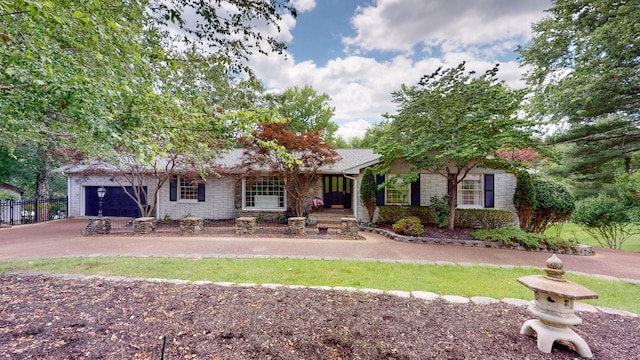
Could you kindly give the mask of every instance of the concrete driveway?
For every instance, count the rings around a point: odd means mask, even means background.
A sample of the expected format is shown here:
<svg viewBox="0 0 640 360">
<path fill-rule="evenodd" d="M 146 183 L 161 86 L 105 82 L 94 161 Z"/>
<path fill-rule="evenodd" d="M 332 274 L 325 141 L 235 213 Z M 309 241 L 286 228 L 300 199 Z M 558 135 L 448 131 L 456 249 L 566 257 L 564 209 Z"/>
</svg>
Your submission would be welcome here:
<svg viewBox="0 0 640 360">
<path fill-rule="evenodd" d="M 87 220 L 83 218 L 73 218 L 37 224 L 16 226 L 0 229 L 0 260 L 92 256 L 143 256 L 176 257 L 262 256 L 343 259 L 368 259 L 420 262 L 446 262 L 543 267 L 550 254 L 537 252 L 482 248 L 470 248 L 455 246 L 419 244 L 398 242 L 376 234 L 360 232 L 367 240 L 341 240 L 270 238 L 209 237 L 204 236 L 188 237 L 159 235 L 131 236 L 82 236 Z M 640 253 L 631 253 L 607 249 L 597 249 L 595 256 L 560 255 L 565 270 L 640 281 Z"/>
</svg>

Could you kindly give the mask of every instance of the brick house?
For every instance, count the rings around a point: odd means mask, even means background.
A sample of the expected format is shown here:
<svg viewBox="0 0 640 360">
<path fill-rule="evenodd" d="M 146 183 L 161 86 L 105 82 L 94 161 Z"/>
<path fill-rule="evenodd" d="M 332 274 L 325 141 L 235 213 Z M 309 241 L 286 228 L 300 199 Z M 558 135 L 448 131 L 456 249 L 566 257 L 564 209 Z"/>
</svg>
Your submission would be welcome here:
<svg viewBox="0 0 640 360">
<path fill-rule="evenodd" d="M 220 177 L 212 176 L 202 183 L 196 184 L 180 177 L 166 183 L 159 193 L 155 215 L 157 219 L 170 218 L 177 219 L 187 216 L 196 216 L 208 219 L 232 219 L 236 217 L 261 214 L 266 217 L 279 217 L 288 209 L 285 187 L 279 179 L 265 176 L 258 181 L 247 183 L 239 171 L 220 171 Z M 337 149 L 342 160 L 319 170 L 319 178 L 308 194 L 306 209 L 313 212 L 314 198 L 321 199 L 320 209 L 345 209 L 361 220 L 368 220 L 368 212 L 359 199 L 359 189 L 364 169 L 378 163 L 380 157 L 370 149 Z M 56 169 L 68 177 L 69 216 L 96 216 L 98 211 L 97 189 L 102 185 L 107 191 L 103 201 L 103 215 L 108 216 L 138 217 L 139 213 L 136 204 L 123 192 L 131 190 L 122 188 L 113 176 L 91 174 L 91 168 L 83 165 L 73 165 Z M 461 184 L 458 190 L 458 208 L 485 208 L 515 211 L 512 202 L 516 181 L 514 175 L 503 171 L 477 168 L 473 170 Z M 421 171 L 419 181 L 409 184 L 399 183 L 379 191 L 378 205 L 416 205 L 429 206 L 431 196 L 441 196 L 448 193 L 447 180 L 440 175 Z M 240 162 L 244 150 L 234 149 L 217 160 L 221 168 L 232 169 Z M 408 173 L 411 166 L 403 161 L 395 161 L 388 176 Z M 150 175 L 143 185 L 149 194 L 154 192 L 155 181 Z M 379 183 L 385 179 L 378 176 Z"/>
</svg>

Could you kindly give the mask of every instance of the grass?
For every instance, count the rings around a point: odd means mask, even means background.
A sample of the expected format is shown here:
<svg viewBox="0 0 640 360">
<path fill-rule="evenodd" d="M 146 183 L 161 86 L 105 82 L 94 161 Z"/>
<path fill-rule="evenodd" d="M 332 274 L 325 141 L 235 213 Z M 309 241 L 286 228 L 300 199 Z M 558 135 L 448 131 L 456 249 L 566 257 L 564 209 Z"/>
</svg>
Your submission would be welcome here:
<svg viewBox="0 0 640 360">
<path fill-rule="evenodd" d="M 507 297 L 531 300 L 534 294 L 515 280 L 522 276 L 544 273 L 540 270 L 528 268 L 502 268 L 486 266 L 437 265 L 370 261 L 305 260 L 297 259 L 193 259 L 109 257 L 89 258 L 72 258 L 33 260 L 23 260 L 0 262 L 0 273 L 15 272 L 38 272 L 152 278 L 179 279 L 194 281 L 205 280 L 217 282 L 254 283 L 262 284 L 273 283 L 289 285 L 322 286 L 338 286 L 387 290 L 428 291 L 442 295 L 487 296 L 499 299 Z M 593 277 L 568 274 L 566 278 L 584 286 L 599 294 L 601 299 L 584 301 L 589 304 L 620 309 L 640 314 L 640 286 L 621 281 L 602 280 Z"/>
<path fill-rule="evenodd" d="M 565 240 L 574 240 L 579 243 L 595 247 L 602 247 L 596 240 L 581 229 L 581 227 L 576 224 L 571 223 L 567 223 L 562 225 L 560 236 Z M 640 252 L 640 234 L 632 236 L 622 244 L 621 250 L 631 252 Z M 545 235 L 554 237 L 556 236 L 554 227 L 551 227 L 545 231 Z"/>
</svg>

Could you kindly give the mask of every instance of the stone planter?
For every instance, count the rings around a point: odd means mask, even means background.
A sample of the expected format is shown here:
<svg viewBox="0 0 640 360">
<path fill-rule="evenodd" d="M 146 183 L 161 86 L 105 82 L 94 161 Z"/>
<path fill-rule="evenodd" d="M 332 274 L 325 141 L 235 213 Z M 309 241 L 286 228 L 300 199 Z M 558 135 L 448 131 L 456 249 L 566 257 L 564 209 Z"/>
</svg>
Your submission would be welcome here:
<svg viewBox="0 0 640 360">
<path fill-rule="evenodd" d="M 109 234 L 111 230 L 111 219 L 102 217 L 103 218 L 95 218 L 89 219 L 85 231 L 85 235 Z"/>
<path fill-rule="evenodd" d="M 341 231 L 340 236 L 344 239 L 359 239 L 358 235 L 358 231 L 359 227 L 357 221 L 357 219 L 353 218 L 341 218 Z"/>
<path fill-rule="evenodd" d="M 289 234 L 292 235 L 305 235 L 306 233 L 306 218 L 304 217 L 292 217 L 288 219 L 288 226 Z"/>
<path fill-rule="evenodd" d="M 203 232 L 204 222 L 203 218 L 197 217 L 189 217 L 180 219 L 180 227 L 182 235 L 191 235 L 198 234 Z"/>
<path fill-rule="evenodd" d="M 143 217 L 134 219 L 134 234 L 149 234 L 156 231 L 156 221 L 154 217 Z"/>
<path fill-rule="evenodd" d="M 235 228 L 235 233 L 238 235 L 242 235 L 249 234 L 251 235 L 256 233 L 257 226 L 256 217 L 240 217 L 236 219 Z"/>
</svg>

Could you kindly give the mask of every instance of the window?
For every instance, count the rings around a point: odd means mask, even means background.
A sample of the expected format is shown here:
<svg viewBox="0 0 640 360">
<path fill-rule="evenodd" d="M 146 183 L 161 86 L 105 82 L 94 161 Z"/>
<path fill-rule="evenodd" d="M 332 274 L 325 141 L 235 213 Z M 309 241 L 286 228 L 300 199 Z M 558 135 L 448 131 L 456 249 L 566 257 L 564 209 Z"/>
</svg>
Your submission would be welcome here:
<svg viewBox="0 0 640 360">
<path fill-rule="evenodd" d="M 279 179 L 275 177 L 269 177 L 263 176 L 256 182 L 248 183 L 244 181 L 244 209 L 283 210 L 285 207 L 285 188 L 283 182 Z"/>
<path fill-rule="evenodd" d="M 404 183 L 402 179 L 397 179 L 395 183 L 387 185 L 385 189 L 385 204 L 390 205 L 408 205 L 410 200 L 410 185 Z M 388 179 L 393 177 L 396 175 L 388 175 Z"/>
<path fill-rule="evenodd" d="M 194 181 L 181 177 L 179 180 L 179 200 L 198 200 L 198 183 Z"/>
<path fill-rule="evenodd" d="M 460 184 L 459 189 L 458 201 L 458 205 L 462 207 L 483 207 L 482 196 L 482 175 L 468 175 Z"/>
</svg>

